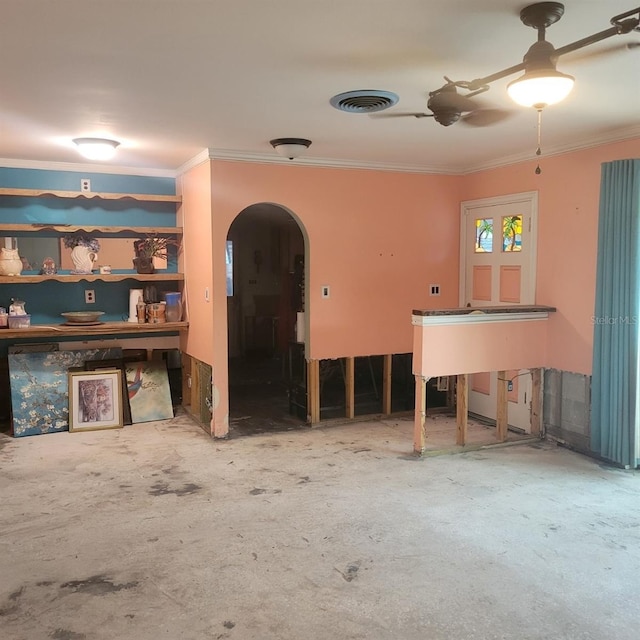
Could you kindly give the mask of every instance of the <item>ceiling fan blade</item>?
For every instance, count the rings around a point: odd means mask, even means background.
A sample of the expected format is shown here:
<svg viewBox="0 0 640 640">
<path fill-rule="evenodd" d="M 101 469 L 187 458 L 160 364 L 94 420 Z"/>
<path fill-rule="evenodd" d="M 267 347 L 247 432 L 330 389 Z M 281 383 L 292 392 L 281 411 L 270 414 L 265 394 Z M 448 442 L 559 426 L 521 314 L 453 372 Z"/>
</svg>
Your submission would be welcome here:
<svg viewBox="0 0 640 640">
<path fill-rule="evenodd" d="M 469 126 L 480 127 L 485 127 L 494 125 L 504 121 L 514 116 L 515 114 L 513 110 L 493 109 L 478 109 L 461 117 L 460 122 Z"/>
<path fill-rule="evenodd" d="M 630 41 L 621 43 L 619 42 L 606 47 L 594 48 L 579 50 L 561 57 L 561 64 L 565 63 L 580 63 L 615 54 L 620 54 L 634 50 L 640 52 L 640 41 Z"/>
<path fill-rule="evenodd" d="M 370 118 L 380 119 L 395 118 L 402 118 L 411 117 L 420 118 L 433 117 L 434 114 L 429 114 L 421 112 L 395 112 L 393 113 L 375 113 L 369 114 Z"/>
</svg>

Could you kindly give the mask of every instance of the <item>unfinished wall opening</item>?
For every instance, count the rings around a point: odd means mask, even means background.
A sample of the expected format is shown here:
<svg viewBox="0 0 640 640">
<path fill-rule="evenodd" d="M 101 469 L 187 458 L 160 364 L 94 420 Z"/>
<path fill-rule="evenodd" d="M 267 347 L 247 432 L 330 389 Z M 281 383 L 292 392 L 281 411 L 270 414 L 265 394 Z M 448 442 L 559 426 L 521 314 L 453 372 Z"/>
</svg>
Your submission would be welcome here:
<svg viewBox="0 0 640 640">
<path fill-rule="evenodd" d="M 305 352 L 304 342 L 305 282 L 307 261 L 305 236 L 299 222 L 283 207 L 268 202 L 250 206 L 241 212 L 230 227 L 227 239 L 227 290 L 229 373 L 229 421 L 232 434 L 242 435 L 302 427 L 307 415 L 301 416 L 290 403 L 290 391 L 297 376 L 302 375 Z"/>
</svg>

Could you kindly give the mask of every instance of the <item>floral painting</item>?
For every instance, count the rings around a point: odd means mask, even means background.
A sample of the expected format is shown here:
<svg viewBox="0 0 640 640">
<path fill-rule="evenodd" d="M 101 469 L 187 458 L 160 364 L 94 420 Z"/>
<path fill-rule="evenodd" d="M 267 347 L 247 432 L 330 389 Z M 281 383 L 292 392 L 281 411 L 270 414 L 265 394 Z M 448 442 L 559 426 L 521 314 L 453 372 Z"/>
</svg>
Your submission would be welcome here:
<svg viewBox="0 0 640 640">
<path fill-rule="evenodd" d="M 13 435 L 17 437 L 69 430 L 68 370 L 75 368 L 84 368 L 85 361 L 119 358 L 123 357 L 121 348 L 25 353 L 8 354 L 11 383 L 11 397 L 13 421 Z"/>
<path fill-rule="evenodd" d="M 174 417 L 166 361 L 144 361 L 138 362 L 126 363 L 126 372 L 128 395 L 131 411 L 132 423 L 137 423 L 165 419 Z"/>
</svg>

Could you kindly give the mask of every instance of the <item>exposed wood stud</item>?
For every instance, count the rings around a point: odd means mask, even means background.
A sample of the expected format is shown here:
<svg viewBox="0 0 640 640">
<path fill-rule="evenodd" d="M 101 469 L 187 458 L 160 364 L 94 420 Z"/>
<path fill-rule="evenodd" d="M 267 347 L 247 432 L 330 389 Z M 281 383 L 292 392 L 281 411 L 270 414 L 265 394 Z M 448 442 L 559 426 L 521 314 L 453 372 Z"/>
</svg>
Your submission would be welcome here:
<svg viewBox="0 0 640 640">
<path fill-rule="evenodd" d="M 500 442 L 504 442 L 507 436 L 508 422 L 508 386 L 507 371 L 499 371 L 497 377 L 497 400 L 496 423 L 496 439 Z"/>
<path fill-rule="evenodd" d="M 317 424 L 320 420 L 320 397 L 319 374 L 319 360 L 312 360 L 307 362 L 307 382 L 308 380 L 307 389 L 308 418 L 309 424 Z"/>
<path fill-rule="evenodd" d="M 384 355 L 383 366 L 383 414 L 388 415 L 392 414 L 392 361 L 393 355 L 388 354 Z"/>
<path fill-rule="evenodd" d="M 200 368 L 196 359 L 192 359 L 191 364 L 191 414 L 195 416 L 200 421 L 200 408 L 199 404 L 200 398 L 200 388 L 201 384 L 200 377 Z"/>
<path fill-rule="evenodd" d="M 416 374 L 415 379 L 415 399 L 414 432 L 414 452 L 421 455 L 424 452 L 426 444 L 426 435 L 425 431 L 426 425 L 426 408 L 427 386 L 428 378 L 424 378 Z"/>
<path fill-rule="evenodd" d="M 346 367 L 345 376 L 345 395 L 346 417 L 349 419 L 353 419 L 355 414 L 355 374 L 354 357 L 346 357 L 345 360 Z"/>
<path fill-rule="evenodd" d="M 539 368 L 531 369 L 532 385 L 531 410 L 530 414 L 531 430 L 532 435 L 540 436 L 542 432 L 542 422 L 541 418 L 542 400 L 542 370 Z"/>
<path fill-rule="evenodd" d="M 182 351 L 181 355 L 182 365 L 182 406 L 191 406 L 191 385 L 192 357 Z"/>
<path fill-rule="evenodd" d="M 456 444 L 461 446 L 466 444 L 468 425 L 468 374 L 461 374 L 457 376 L 456 401 L 456 415 L 457 419 Z"/>
</svg>

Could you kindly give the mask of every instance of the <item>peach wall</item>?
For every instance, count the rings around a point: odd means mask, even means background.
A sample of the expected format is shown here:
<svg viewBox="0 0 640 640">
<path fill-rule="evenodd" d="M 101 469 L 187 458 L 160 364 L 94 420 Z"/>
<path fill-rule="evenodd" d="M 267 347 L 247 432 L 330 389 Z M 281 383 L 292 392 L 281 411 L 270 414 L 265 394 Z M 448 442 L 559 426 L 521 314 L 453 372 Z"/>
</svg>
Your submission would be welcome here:
<svg viewBox="0 0 640 640">
<path fill-rule="evenodd" d="M 461 185 L 460 200 L 469 200 L 519 192 L 537 190 L 539 194 L 539 222 L 536 303 L 557 307 L 558 311 L 549 320 L 549 360 L 546 366 L 590 375 L 592 363 L 593 331 L 592 318 L 594 310 L 598 215 L 601 163 L 640 156 L 640 137 L 631 140 L 540 159 L 542 175 L 535 175 L 535 161 L 475 173 L 465 176 Z"/>
<path fill-rule="evenodd" d="M 448 325 L 414 326 L 414 350 L 413 373 L 427 378 L 468 373 L 544 367 L 548 359 L 547 351 L 549 319 L 477 323 Z"/>
<path fill-rule="evenodd" d="M 178 214 L 178 225 L 183 227 L 183 248 L 180 259 L 182 268 L 185 274 L 185 297 L 187 317 L 190 327 L 181 349 L 188 354 L 206 363 L 211 364 L 214 356 L 213 337 L 213 310 L 212 303 L 205 300 L 205 289 L 213 290 L 211 250 L 212 233 L 211 208 L 211 181 L 209 161 L 194 167 L 179 178 L 177 184 L 178 194 L 182 196 L 182 202 Z"/>
<path fill-rule="evenodd" d="M 224 242 L 233 219 L 245 208 L 255 203 L 268 202 L 284 206 L 299 218 L 309 237 L 309 283 L 308 300 L 310 341 L 307 357 L 313 359 L 409 352 L 412 348 L 411 309 L 456 306 L 458 293 L 459 197 L 460 177 L 219 161 L 212 161 L 212 205 L 214 224 L 214 279 L 216 319 L 227 313 L 224 292 Z M 430 297 L 427 290 L 430 283 L 441 285 L 441 297 Z M 331 298 L 321 299 L 322 285 L 330 285 Z"/>
</svg>

